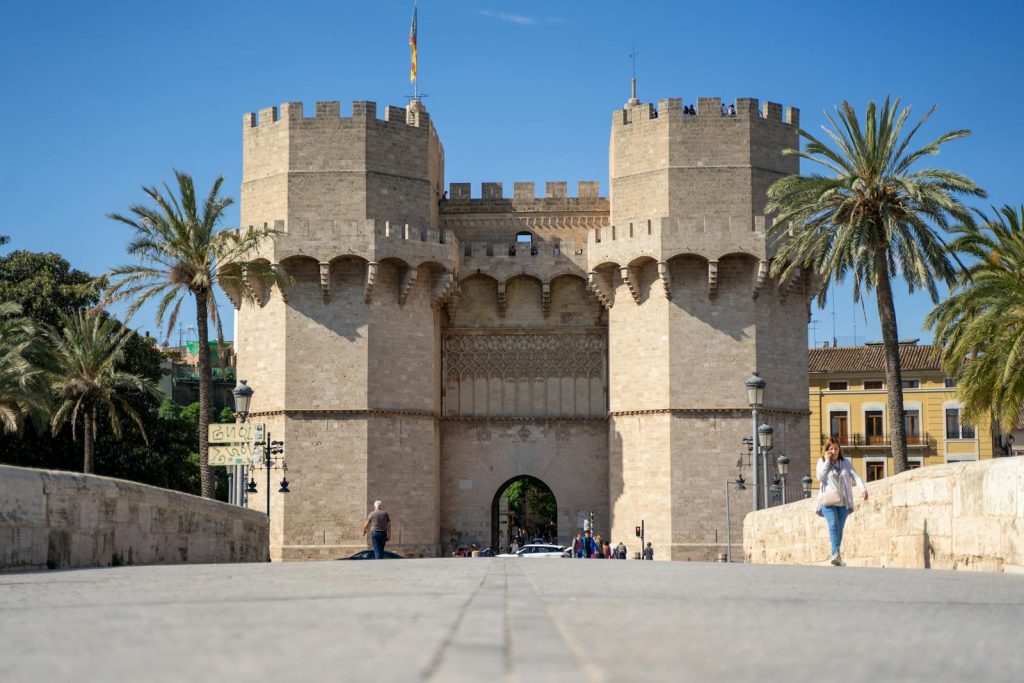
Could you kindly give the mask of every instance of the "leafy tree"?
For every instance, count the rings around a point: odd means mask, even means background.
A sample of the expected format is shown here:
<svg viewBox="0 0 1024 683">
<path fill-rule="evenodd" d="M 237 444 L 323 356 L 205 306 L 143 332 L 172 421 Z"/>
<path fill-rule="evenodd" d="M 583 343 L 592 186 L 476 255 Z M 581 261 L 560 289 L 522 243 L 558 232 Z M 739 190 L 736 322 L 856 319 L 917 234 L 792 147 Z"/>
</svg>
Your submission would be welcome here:
<svg viewBox="0 0 1024 683">
<path fill-rule="evenodd" d="M 980 224 L 958 226 L 952 231 L 956 236 L 950 247 L 966 257 L 970 264 L 958 277 L 951 295 L 931 311 L 924 322 L 935 331 L 935 341 L 942 349 L 942 363 L 947 372 L 956 379 L 966 422 L 977 424 L 991 413 L 1004 431 L 1013 430 L 1024 402 L 1024 208 L 1005 205 L 990 218 L 979 211 Z"/>
<path fill-rule="evenodd" d="M 941 168 L 913 169 L 924 158 L 938 153 L 943 144 L 970 135 L 968 130 L 952 130 L 917 149 L 910 148 L 914 135 L 935 110 L 935 106 L 903 135 L 911 111 L 886 98 L 880 110 L 870 101 L 862 123 L 852 106 L 844 101 L 824 129 L 834 148 L 807 132 L 799 131 L 807 143 L 805 150 L 785 150 L 825 169 L 825 174 L 791 175 L 777 181 L 769 188 L 767 211 L 775 215 L 771 234 L 777 249 L 771 272 L 785 281 L 808 270 L 816 274 L 818 304 L 825 304 L 829 284 L 852 276 L 855 301 L 861 300 L 862 292 L 874 290 L 883 337 L 894 470 L 898 473 L 907 468 L 898 329 L 891 280 L 901 274 L 910 290 L 926 289 L 935 302 L 938 298 L 936 281 L 951 282 L 956 274 L 941 235 L 932 225 L 947 231 L 951 220 L 972 224 L 970 211 L 961 203 L 960 196 L 984 197 L 986 193 L 965 175 Z"/>
<path fill-rule="evenodd" d="M 0 257 L 0 301 L 16 301 L 21 307 L 24 315 L 40 323 L 55 326 L 59 324 L 59 316 L 95 304 L 98 298 L 91 274 L 71 268 L 67 260 L 54 253 L 40 253 L 24 251 L 14 251 Z"/>
<path fill-rule="evenodd" d="M 18 432 L 26 418 L 33 417 L 39 425 L 45 424 L 49 403 L 49 392 L 43 365 L 48 359 L 49 349 L 38 333 L 37 325 L 28 318 L 21 316 L 21 308 L 16 302 L 0 302 L 0 431 Z"/>
<path fill-rule="evenodd" d="M 204 201 L 197 202 L 193 179 L 187 174 L 176 171 L 177 195 L 165 184 L 163 194 L 156 186 L 142 189 L 154 205 L 131 205 L 127 214 L 112 213 L 109 217 L 131 227 L 136 233 L 128 248 L 128 253 L 139 259 L 139 263 L 115 268 L 110 273 L 109 300 L 130 300 L 129 318 L 147 301 L 158 300 L 157 322 L 169 332 L 175 326 L 182 302 L 187 296 L 195 300 L 199 348 L 198 358 L 200 403 L 199 444 L 202 496 L 211 498 L 214 493 L 213 473 L 208 465 L 208 428 L 213 386 L 208 322 L 214 322 L 219 344 L 224 341 L 215 299 L 215 285 L 235 293 L 242 300 L 254 302 L 258 288 L 286 284 L 266 260 L 256 259 L 260 244 L 275 231 L 263 229 L 245 231 L 217 230 L 224 212 L 234 201 L 219 194 L 224 177 L 217 178 Z"/>
<path fill-rule="evenodd" d="M 141 414 L 131 400 L 134 395 L 157 396 L 157 390 L 152 380 L 117 368 L 124 358 L 124 349 L 130 338 L 130 331 L 111 318 L 80 310 L 75 314 L 61 316 L 61 332 L 53 331 L 50 335 L 55 357 L 55 370 L 50 384 L 57 403 L 50 423 L 54 435 L 67 423 L 71 422 L 73 439 L 80 420 L 83 428 L 84 456 L 83 472 L 90 473 L 94 470 L 95 429 L 99 410 L 105 413 L 115 436 L 121 437 L 121 415 L 131 419 L 140 429 L 142 437 L 146 440 Z"/>
</svg>

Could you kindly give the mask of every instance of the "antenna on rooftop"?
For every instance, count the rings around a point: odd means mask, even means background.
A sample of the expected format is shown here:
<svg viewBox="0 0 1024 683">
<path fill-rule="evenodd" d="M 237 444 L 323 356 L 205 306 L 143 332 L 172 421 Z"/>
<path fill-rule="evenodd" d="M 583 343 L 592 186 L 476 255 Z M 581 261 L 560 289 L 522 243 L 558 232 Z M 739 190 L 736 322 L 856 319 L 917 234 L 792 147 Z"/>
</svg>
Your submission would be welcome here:
<svg viewBox="0 0 1024 683">
<path fill-rule="evenodd" d="M 636 58 L 640 53 L 635 49 L 635 45 L 634 43 L 632 51 L 629 55 L 632 64 L 631 93 L 631 97 L 626 106 L 635 106 L 640 104 L 637 95 L 636 62 Z"/>
</svg>

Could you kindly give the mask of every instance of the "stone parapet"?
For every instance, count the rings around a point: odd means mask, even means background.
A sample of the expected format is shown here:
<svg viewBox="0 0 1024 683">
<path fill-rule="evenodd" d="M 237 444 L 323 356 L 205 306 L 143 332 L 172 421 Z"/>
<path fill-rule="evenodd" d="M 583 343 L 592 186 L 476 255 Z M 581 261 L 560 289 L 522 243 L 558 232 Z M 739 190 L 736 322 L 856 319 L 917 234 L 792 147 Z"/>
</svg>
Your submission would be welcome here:
<svg viewBox="0 0 1024 683">
<path fill-rule="evenodd" d="M 262 513 L 182 493 L 117 479 L 73 473 L 31 469 L 0 465 L 0 571 L 106 566 L 122 564 L 153 564 L 255 562 L 267 561 L 269 549 L 268 518 Z"/>
<path fill-rule="evenodd" d="M 949 464 L 916 469 L 869 484 L 870 499 L 864 503 L 855 489 L 858 505 L 846 524 L 842 549 L 843 558 L 848 565 L 915 568 L 929 568 L 1024 573 L 1024 458 L 1002 458 L 981 462 Z M 829 559 L 828 531 L 824 520 L 814 513 L 814 498 L 783 506 L 748 514 L 744 523 L 744 550 L 748 562 L 772 564 L 822 564 Z"/>
<path fill-rule="evenodd" d="M 770 227 L 770 217 L 748 216 L 691 216 L 675 218 L 663 217 L 634 221 L 621 225 L 610 225 L 594 229 L 588 232 L 587 251 L 591 269 L 610 263 L 625 266 L 644 258 L 665 261 L 680 255 L 694 255 L 714 262 L 726 255 L 745 254 L 763 261 L 770 256 L 766 243 L 766 227 Z"/>
<path fill-rule="evenodd" d="M 451 230 L 430 229 L 420 225 L 378 219 L 346 220 L 325 219 L 318 221 L 296 220 L 290 223 L 279 219 L 266 226 L 277 232 L 263 247 L 258 255 L 275 264 L 291 257 L 309 257 L 325 263 L 343 256 L 356 256 L 368 261 L 378 262 L 386 258 L 397 259 L 414 266 L 429 261 L 451 268 L 455 266 L 459 250 L 458 241 Z"/>
</svg>

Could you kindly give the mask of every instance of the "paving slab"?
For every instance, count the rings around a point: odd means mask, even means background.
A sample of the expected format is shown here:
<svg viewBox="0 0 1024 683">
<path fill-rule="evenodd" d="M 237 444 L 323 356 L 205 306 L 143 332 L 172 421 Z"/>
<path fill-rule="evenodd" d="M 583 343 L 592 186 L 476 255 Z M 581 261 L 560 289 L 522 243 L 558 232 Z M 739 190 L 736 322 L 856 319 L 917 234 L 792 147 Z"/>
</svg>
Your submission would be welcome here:
<svg viewBox="0 0 1024 683">
<path fill-rule="evenodd" d="M 681 680 L 1024 681 L 1024 577 L 942 571 L 658 562 L 481 558 L 427 560 L 129 567 L 0 575 L 0 681 L 269 681 L 316 680 L 428 681 L 676 681 Z"/>
</svg>

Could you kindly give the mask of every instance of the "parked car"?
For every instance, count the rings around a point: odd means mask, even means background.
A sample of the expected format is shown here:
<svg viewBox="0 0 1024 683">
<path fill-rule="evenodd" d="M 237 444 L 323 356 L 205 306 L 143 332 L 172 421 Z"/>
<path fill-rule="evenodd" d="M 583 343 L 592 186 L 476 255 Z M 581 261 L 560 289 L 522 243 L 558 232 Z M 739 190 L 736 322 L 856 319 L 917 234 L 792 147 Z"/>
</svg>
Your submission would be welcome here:
<svg viewBox="0 0 1024 683">
<path fill-rule="evenodd" d="M 562 546 L 547 544 L 528 544 L 515 553 L 505 553 L 496 556 L 499 557 L 514 557 L 537 558 L 560 558 L 565 550 Z"/>
<path fill-rule="evenodd" d="M 347 560 L 374 560 L 374 552 L 371 548 L 365 550 L 359 551 L 348 557 L 338 559 Z M 390 551 L 385 550 L 383 553 L 383 559 L 404 559 L 402 556 Z"/>
</svg>

